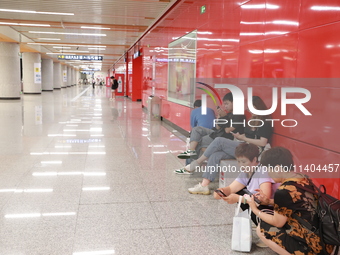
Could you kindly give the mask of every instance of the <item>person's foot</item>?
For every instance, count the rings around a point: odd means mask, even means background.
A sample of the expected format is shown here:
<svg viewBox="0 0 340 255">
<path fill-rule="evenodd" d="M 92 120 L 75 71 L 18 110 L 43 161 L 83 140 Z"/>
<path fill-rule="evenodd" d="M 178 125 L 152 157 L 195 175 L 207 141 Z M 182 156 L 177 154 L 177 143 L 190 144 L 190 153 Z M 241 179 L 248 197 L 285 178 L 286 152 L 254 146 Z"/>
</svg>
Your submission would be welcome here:
<svg viewBox="0 0 340 255">
<path fill-rule="evenodd" d="M 189 193 L 193 194 L 197 194 L 208 195 L 210 194 L 210 191 L 208 186 L 202 186 L 200 182 L 199 184 L 198 184 L 192 188 L 190 188 L 188 189 Z"/>
<path fill-rule="evenodd" d="M 192 175 L 193 173 L 189 171 L 188 171 L 184 168 L 179 168 L 181 169 L 177 169 L 173 172 L 180 175 Z"/>
<path fill-rule="evenodd" d="M 264 248 L 269 247 L 261 240 L 259 240 L 256 244 L 257 247 Z"/>
<path fill-rule="evenodd" d="M 197 154 L 195 150 L 190 150 L 190 149 L 184 152 L 179 154 L 177 157 L 181 159 L 185 159 L 189 158 L 193 156 L 197 156 Z"/>
<path fill-rule="evenodd" d="M 197 170 L 195 169 L 201 165 L 196 161 L 198 160 L 193 160 L 191 163 L 184 167 L 185 170 L 189 172 L 193 172 Z"/>
</svg>

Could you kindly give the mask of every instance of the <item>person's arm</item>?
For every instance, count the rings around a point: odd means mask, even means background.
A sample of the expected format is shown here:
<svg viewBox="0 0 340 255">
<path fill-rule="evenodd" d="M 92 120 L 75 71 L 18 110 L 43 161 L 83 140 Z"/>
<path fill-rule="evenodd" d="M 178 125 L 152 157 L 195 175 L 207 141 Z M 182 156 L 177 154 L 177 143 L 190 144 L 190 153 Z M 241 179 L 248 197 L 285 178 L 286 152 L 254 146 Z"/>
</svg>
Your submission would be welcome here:
<svg viewBox="0 0 340 255">
<path fill-rule="evenodd" d="M 253 144 L 257 146 L 265 146 L 267 144 L 268 140 L 267 138 L 261 137 L 259 138 L 261 139 L 254 139 L 246 137 L 245 134 L 241 134 L 237 133 L 232 135 L 234 136 L 234 137 L 239 140 L 247 142 Z"/>
<path fill-rule="evenodd" d="M 233 127 L 228 127 L 226 128 L 225 129 L 225 133 L 229 133 L 234 131 L 236 129 Z"/>
<path fill-rule="evenodd" d="M 273 226 L 280 228 L 284 226 L 287 221 L 288 218 L 287 217 L 280 214 L 275 211 L 274 210 L 274 215 L 271 215 L 261 211 L 258 209 L 254 200 L 253 196 L 251 196 L 251 198 L 247 200 L 248 203 L 251 208 L 253 213 L 259 217 L 260 219 Z"/>
<path fill-rule="evenodd" d="M 194 127 L 198 124 L 197 123 L 194 112 L 193 110 L 191 113 L 190 119 L 190 123 L 192 129 Z"/>
<path fill-rule="evenodd" d="M 270 197 L 265 195 L 261 189 L 256 189 L 255 190 L 255 191 L 259 192 L 253 195 L 258 198 L 261 202 L 261 205 L 274 205 L 274 199 L 270 199 Z"/>
<path fill-rule="evenodd" d="M 223 188 L 219 188 L 219 190 L 220 190 L 228 197 L 232 194 L 234 194 L 245 187 L 246 186 L 236 180 L 235 180 L 228 186 Z M 214 194 L 214 198 L 220 200 L 218 199 L 222 199 L 221 198 L 215 191 Z M 225 200 L 224 197 L 223 199 Z M 237 196 L 239 196 L 238 194 Z"/>
<path fill-rule="evenodd" d="M 265 182 L 259 185 L 261 186 L 259 187 L 262 192 L 262 193 L 265 197 L 269 197 L 267 198 L 271 197 L 271 195 L 272 183 L 270 182 Z"/>
</svg>

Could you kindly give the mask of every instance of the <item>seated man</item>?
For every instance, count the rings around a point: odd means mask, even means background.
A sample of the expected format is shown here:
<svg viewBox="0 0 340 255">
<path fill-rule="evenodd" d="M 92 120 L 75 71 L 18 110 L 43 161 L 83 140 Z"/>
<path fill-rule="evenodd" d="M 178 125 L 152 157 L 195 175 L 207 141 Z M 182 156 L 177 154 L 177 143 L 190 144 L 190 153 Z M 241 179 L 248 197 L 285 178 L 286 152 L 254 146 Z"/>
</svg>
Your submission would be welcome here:
<svg viewBox="0 0 340 255">
<path fill-rule="evenodd" d="M 197 126 L 199 126 L 204 127 L 212 130 L 215 117 L 215 113 L 213 109 L 207 107 L 206 114 L 202 115 L 202 111 L 201 104 L 202 104 L 201 100 L 196 100 L 194 103 L 194 108 L 191 113 L 190 118 L 191 129 Z"/>
<path fill-rule="evenodd" d="M 178 155 L 178 158 L 184 159 L 192 157 L 197 155 L 197 151 L 203 148 L 207 148 L 216 137 L 222 137 L 230 139 L 233 139 L 233 135 L 230 133 L 233 132 L 243 134 L 244 132 L 244 127 L 242 124 L 245 120 L 245 115 L 233 115 L 233 97 L 232 93 L 227 93 L 223 98 L 223 102 L 226 110 L 229 112 L 226 117 L 222 117 L 219 119 L 223 119 L 226 121 L 219 121 L 223 124 L 218 124 L 214 129 L 210 129 L 202 127 L 197 127 L 193 128 L 190 138 L 190 149 Z M 180 174 L 189 174 L 182 168 L 174 172 Z M 222 112 L 224 111 L 218 110 Z"/>
</svg>

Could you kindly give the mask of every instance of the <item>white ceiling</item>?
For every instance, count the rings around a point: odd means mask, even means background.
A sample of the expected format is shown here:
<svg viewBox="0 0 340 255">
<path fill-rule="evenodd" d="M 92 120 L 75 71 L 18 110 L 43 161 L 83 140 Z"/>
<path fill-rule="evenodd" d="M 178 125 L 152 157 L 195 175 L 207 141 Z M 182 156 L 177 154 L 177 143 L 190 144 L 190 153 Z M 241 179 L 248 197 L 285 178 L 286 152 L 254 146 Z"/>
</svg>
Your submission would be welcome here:
<svg viewBox="0 0 340 255">
<path fill-rule="evenodd" d="M 10 24 L 10 28 L 18 32 L 21 36 L 19 40 L 21 44 L 21 51 L 37 51 L 43 53 L 57 53 L 85 55 L 94 54 L 102 55 L 104 59 L 102 67 L 102 71 L 108 70 L 116 60 L 122 56 L 136 41 L 158 18 L 176 2 L 176 0 L 67 0 L 1 0 L 0 4 L 0 26 L 8 26 L 8 24 L 1 24 L 6 22 L 24 24 L 22 25 Z M 55 12 L 60 14 L 55 15 L 36 13 L 29 13 L 2 11 L 4 9 L 41 12 Z M 81 28 L 82 26 L 108 28 L 110 29 L 89 29 Z M 78 35 L 42 33 L 43 32 L 66 33 L 78 33 Z M 6 41 L 6 34 L 0 34 L 0 41 Z M 50 54 L 42 56 L 57 59 L 57 55 Z M 107 36 L 100 36 L 82 35 L 85 34 L 104 34 Z M 32 24 L 50 25 L 50 27 L 33 26 Z M 100 48 L 106 50 L 99 50 L 97 46 L 107 46 Z M 72 12 L 75 15 L 65 15 Z M 57 40 L 47 40 L 49 39 L 59 39 Z"/>
</svg>

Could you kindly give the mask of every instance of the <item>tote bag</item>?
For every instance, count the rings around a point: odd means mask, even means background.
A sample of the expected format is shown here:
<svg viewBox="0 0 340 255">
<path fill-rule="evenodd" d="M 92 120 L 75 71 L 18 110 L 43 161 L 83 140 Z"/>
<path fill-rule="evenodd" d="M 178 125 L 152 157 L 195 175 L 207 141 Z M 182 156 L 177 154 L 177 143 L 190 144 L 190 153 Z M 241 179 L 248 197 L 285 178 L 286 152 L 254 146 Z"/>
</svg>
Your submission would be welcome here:
<svg viewBox="0 0 340 255">
<path fill-rule="evenodd" d="M 240 212 L 241 199 L 244 197 L 240 196 L 238 204 L 235 212 L 235 216 L 233 218 L 232 241 L 232 250 L 246 252 L 250 252 L 252 243 L 252 238 L 251 217 L 251 209 L 243 211 Z"/>
</svg>

